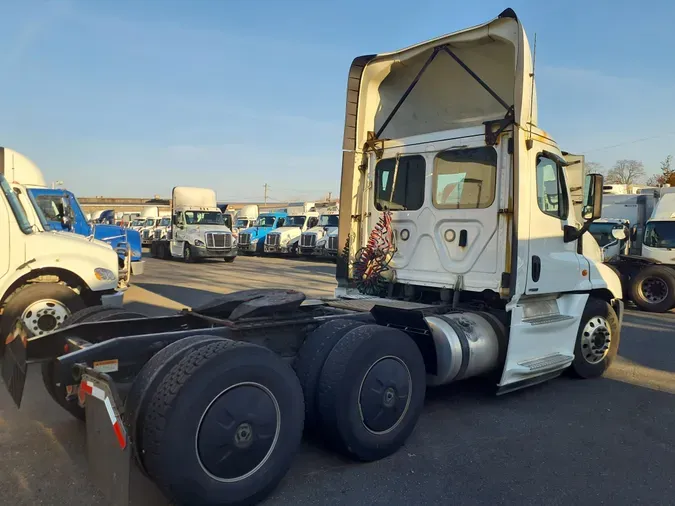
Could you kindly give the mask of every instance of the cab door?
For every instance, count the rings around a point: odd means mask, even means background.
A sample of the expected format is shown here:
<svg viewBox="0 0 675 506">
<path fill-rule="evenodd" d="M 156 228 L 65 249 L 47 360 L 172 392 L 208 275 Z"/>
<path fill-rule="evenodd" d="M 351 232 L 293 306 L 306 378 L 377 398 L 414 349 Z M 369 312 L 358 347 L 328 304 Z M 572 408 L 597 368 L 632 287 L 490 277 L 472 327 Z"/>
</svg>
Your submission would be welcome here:
<svg viewBox="0 0 675 506">
<path fill-rule="evenodd" d="M 183 251 L 185 236 L 186 233 L 184 220 L 182 211 L 174 214 L 173 220 L 172 231 L 170 246 L 172 256 L 181 257 L 183 256 Z"/>
<path fill-rule="evenodd" d="M 583 288 L 588 279 L 583 273 L 583 265 L 579 260 L 576 240 L 565 242 L 564 237 L 565 226 L 575 226 L 576 222 L 567 187 L 563 160 L 560 154 L 554 152 L 548 145 L 534 141 L 530 163 L 532 171 L 523 171 L 524 174 L 530 173 L 531 194 L 530 207 L 529 251 L 528 270 L 526 285 L 526 294 L 531 295 L 569 292 Z"/>
</svg>

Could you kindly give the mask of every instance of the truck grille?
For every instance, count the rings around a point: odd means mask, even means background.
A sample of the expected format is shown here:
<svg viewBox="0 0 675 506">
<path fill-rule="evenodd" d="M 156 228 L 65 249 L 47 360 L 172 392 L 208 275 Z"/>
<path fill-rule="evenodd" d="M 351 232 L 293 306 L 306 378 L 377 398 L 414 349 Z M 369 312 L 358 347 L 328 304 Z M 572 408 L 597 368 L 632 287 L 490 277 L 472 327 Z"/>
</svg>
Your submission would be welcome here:
<svg viewBox="0 0 675 506">
<path fill-rule="evenodd" d="M 243 233 L 239 235 L 239 244 L 242 245 L 249 245 L 251 241 L 251 234 L 249 233 Z"/>
<path fill-rule="evenodd" d="M 316 246 L 317 237 L 316 234 L 312 233 L 303 233 L 300 240 L 300 246 L 304 248 L 311 248 Z"/>
<path fill-rule="evenodd" d="M 267 235 L 265 240 L 265 244 L 269 246 L 279 246 L 280 240 L 280 234 L 276 233 L 272 233 Z"/>
<path fill-rule="evenodd" d="M 143 239 L 147 240 L 148 239 L 150 238 L 150 230 L 144 230 L 143 233 Z"/>
<path fill-rule="evenodd" d="M 225 233 L 216 233 L 210 232 L 206 234 L 206 248 L 222 249 L 231 248 L 232 246 L 232 239 L 231 234 Z"/>
<path fill-rule="evenodd" d="M 163 230 L 155 230 L 154 233 L 154 239 L 158 240 L 161 239 L 162 231 Z"/>
<path fill-rule="evenodd" d="M 337 251 L 338 247 L 338 237 L 336 236 L 332 236 L 334 237 L 329 237 L 327 243 L 327 248 L 328 250 Z"/>
</svg>

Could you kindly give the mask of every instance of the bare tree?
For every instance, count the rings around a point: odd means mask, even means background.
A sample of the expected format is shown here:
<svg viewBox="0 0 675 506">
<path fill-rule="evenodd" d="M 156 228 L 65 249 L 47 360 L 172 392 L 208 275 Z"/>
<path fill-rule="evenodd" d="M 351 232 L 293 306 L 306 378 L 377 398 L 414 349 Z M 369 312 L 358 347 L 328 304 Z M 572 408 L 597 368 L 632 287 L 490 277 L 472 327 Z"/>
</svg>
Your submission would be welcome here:
<svg viewBox="0 0 675 506">
<path fill-rule="evenodd" d="M 645 175 L 645 170 L 642 162 L 635 160 L 618 160 L 611 169 L 607 172 L 607 182 L 619 184 L 637 184 Z"/>
<path fill-rule="evenodd" d="M 672 168 L 673 159 L 672 155 L 668 155 L 660 164 L 661 174 L 653 175 L 647 180 L 647 184 L 651 186 L 660 186 L 665 184 L 669 184 L 673 185 L 675 182 L 675 169 Z"/>
</svg>

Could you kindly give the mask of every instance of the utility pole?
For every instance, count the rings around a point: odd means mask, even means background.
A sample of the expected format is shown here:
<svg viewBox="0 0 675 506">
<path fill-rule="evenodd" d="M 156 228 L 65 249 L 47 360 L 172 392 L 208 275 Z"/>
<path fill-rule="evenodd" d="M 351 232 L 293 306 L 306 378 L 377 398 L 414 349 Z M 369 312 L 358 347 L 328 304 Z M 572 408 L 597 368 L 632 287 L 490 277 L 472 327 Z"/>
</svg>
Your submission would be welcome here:
<svg viewBox="0 0 675 506">
<path fill-rule="evenodd" d="M 328 192 L 328 199 L 326 199 L 330 202 L 331 200 L 332 192 Z"/>
<path fill-rule="evenodd" d="M 267 203 L 267 195 L 269 187 L 269 186 L 266 182 L 264 185 L 264 200 L 265 206 Z"/>
</svg>

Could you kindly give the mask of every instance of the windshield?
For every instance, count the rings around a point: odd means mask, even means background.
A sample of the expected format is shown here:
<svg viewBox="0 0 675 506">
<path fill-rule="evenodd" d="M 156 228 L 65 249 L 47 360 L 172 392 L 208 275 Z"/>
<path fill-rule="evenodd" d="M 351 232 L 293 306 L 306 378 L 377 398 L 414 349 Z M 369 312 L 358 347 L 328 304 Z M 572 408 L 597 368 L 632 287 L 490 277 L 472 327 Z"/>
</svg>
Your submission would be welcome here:
<svg viewBox="0 0 675 506">
<path fill-rule="evenodd" d="M 590 225 L 589 231 L 601 247 L 603 247 L 617 240 L 612 236 L 612 229 L 621 229 L 624 227 L 620 224 L 614 223 L 597 223 L 597 222 Z"/>
<path fill-rule="evenodd" d="M 132 226 L 136 227 L 139 226 L 143 226 L 145 220 L 141 219 L 136 219 L 132 221 Z"/>
<path fill-rule="evenodd" d="M 237 219 L 236 223 L 236 227 L 239 228 L 247 228 L 249 225 L 249 220 L 247 219 Z"/>
<path fill-rule="evenodd" d="M 338 226 L 339 216 L 337 215 L 323 215 L 322 217 L 321 215 L 319 222 L 319 226 L 326 227 L 336 227 Z"/>
<path fill-rule="evenodd" d="M 187 211 L 184 213 L 185 217 L 185 223 L 188 225 L 225 225 L 222 213 L 217 211 Z"/>
<path fill-rule="evenodd" d="M 255 226 L 262 227 L 273 227 L 276 219 L 274 216 L 262 216 L 258 218 L 258 219 Z"/>
<path fill-rule="evenodd" d="M 285 225 L 283 226 L 290 227 L 303 227 L 305 222 L 305 216 L 289 216 L 286 221 Z"/>
<path fill-rule="evenodd" d="M 160 222 L 160 226 L 165 227 L 169 226 L 171 222 L 171 219 L 168 217 L 164 217 L 166 218 L 162 218 Z"/>
<path fill-rule="evenodd" d="M 144 223 L 144 226 L 153 226 L 154 224 L 154 219 L 150 218 L 148 219 L 146 219 Z"/>
<path fill-rule="evenodd" d="M 649 221 L 646 226 L 643 243 L 646 246 L 656 248 L 675 248 L 675 221 Z"/>
<path fill-rule="evenodd" d="M 14 193 L 4 177 L 0 173 L 0 187 L 7 200 L 20 228 L 24 234 L 28 234 L 32 233 L 32 228 L 27 216 L 15 193 Z"/>
</svg>

